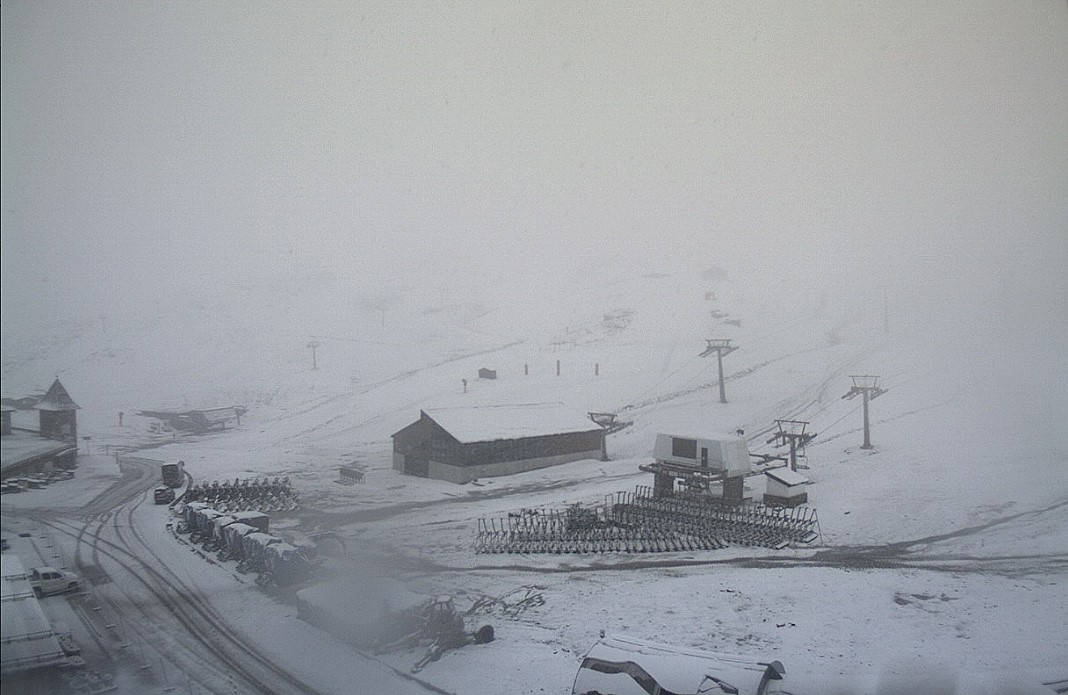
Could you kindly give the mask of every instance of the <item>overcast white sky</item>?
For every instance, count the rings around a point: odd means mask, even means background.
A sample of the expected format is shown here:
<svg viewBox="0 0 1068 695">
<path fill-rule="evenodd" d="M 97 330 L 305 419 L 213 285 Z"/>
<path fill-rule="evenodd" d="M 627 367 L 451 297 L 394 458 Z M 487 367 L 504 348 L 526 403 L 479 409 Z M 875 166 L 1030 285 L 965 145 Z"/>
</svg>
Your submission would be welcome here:
<svg viewBox="0 0 1068 695">
<path fill-rule="evenodd" d="M 485 271 L 517 281 L 596 261 L 602 251 L 657 263 L 704 258 L 739 272 L 787 275 L 770 292 L 801 282 L 863 279 L 903 286 L 942 274 L 960 280 L 957 296 L 996 297 L 1068 320 L 1064 270 L 1068 252 L 1068 5 L 1062 0 L 1023 2 L 477 2 L 435 3 L 33 2 L 2 3 L 2 267 L 5 306 L 77 297 L 88 309 L 153 287 L 219 275 L 251 275 L 301 263 L 376 282 L 385 277 Z"/>
</svg>

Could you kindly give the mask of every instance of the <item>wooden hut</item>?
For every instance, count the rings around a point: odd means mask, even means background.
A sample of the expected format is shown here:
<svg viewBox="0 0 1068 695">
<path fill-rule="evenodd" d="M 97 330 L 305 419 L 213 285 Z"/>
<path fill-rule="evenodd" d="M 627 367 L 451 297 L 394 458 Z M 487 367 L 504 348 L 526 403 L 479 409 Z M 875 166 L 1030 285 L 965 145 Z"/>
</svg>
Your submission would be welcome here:
<svg viewBox="0 0 1068 695">
<path fill-rule="evenodd" d="M 766 491 L 763 498 L 764 504 L 772 506 L 794 507 L 806 503 L 808 499 L 806 488 L 810 481 L 803 475 L 788 468 L 778 468 L 765 471 Z"/>
</svg>

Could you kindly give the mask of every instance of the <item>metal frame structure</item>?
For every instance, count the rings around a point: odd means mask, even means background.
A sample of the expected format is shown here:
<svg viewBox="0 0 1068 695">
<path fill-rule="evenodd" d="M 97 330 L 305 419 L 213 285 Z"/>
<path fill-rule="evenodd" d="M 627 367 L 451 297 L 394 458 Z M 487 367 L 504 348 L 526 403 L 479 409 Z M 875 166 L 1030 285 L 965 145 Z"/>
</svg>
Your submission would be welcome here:
<svg viewBox="0 0 1068 695">
<path fill-rule="evenodd" d="M 715 352 L 717 357 L 720 403 L 726 403 L 724 375 L 722 363 L 723 356 L 738 349 L 737 346 L 731 346 L 729 337 L 728 339 L 706 339 L 707 347 L 699 356 L 706 357 Z"/>
<path fill-rule="evenodd" d="M 790 448 L 789 465 L 792 471 L 797 471 L 797 449 L 802 448 L 809 442 L 816 437 L 817 433 L 804 431 L 809 421 L 789 420 L 782 419 L 775 421 L 779 429 L 775 435 L 766 441 L 769 445 L 776 442 L 776 446 L 782 446 L 788 443 Z"/>
<path fill-rule="evenodd" d="M 601 441 L 601 449 L 602 461 L 608 461 L 606 446 L 606 439 L 608 435 L 621 430 L 633 423 L 629 421 L 618 421 L 616 413 L 594 412 L 589 412 L 588 415 L 593 422 L 601 427 L 604 431 Z"/>
<path fill-rule="evenodd" d="M 502 518 L 479 518 L 474 548 L 477 553 L 552 554 L 686 552 L 721 549 L 730 545 L 754 546 L 781 549 L 793 544 L 809 544 L 821 537 L 817 511 L 809 507 L 780 508 L 754 503 L 727 506 L 708 494 L 686 493 L 665 497 L 649 486 L 638 486 L 633 493 L 619 492 L 607 496 L 603 507 L 589 508 L 573 505 L 561 510 L 525 509 Z"/>
<path fill-rule="evenodd" d="M 863 434 L 864 440 L 861 448 L 868 450 L 873 449 L 870 439 L 869 401 L 887 392 L 887 390 L 877 386 L 878 376 L 872 375 L 849 375 L 854 384 L 851 389 L 841 398 L 850 400 L 859 395 L 863 395 Z"/>
</svg>

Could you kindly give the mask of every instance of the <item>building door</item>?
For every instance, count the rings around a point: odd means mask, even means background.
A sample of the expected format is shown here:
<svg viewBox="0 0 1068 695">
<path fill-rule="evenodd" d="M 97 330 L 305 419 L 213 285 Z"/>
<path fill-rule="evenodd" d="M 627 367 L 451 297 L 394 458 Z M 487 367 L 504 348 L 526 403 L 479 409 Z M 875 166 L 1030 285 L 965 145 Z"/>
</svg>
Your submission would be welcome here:
<svg viewBox="0 0 1068 695">
<path fill-rule="evenodd" d="M 701 467 L 706 468 L 708 467 L 708 448 L 702 447 L 700 450 Z"/>
</svg>

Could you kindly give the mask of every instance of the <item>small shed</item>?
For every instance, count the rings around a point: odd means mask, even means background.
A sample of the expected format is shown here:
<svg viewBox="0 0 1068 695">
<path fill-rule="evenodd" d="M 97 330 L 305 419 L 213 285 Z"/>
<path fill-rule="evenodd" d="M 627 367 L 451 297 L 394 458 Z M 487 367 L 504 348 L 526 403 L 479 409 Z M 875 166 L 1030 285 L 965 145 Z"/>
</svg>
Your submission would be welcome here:
<svg viewBox="0 0 1068 695">
<path fill-rule="evenodd" d="M 763 498 L 764 504 L 771 506 L 794 507 L 808 502 L 806 487 L 810 481 L 803 475 L 788 468 L 778 468 L 765 471 L 766 491 Z"/>
<path fill-rule="evenodd" d="M 493 369 L 485 368 L 480 368 L 478 371 L 478 378 L 483 379 L 497 379 L 497 371 Z"/>
</svg>

